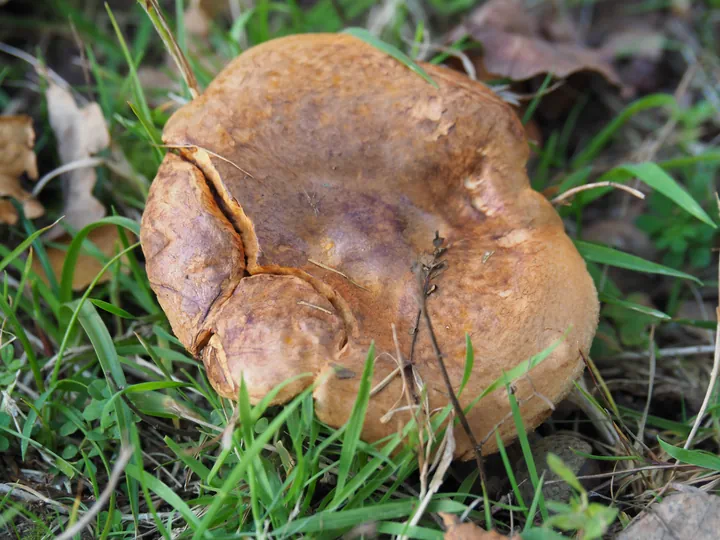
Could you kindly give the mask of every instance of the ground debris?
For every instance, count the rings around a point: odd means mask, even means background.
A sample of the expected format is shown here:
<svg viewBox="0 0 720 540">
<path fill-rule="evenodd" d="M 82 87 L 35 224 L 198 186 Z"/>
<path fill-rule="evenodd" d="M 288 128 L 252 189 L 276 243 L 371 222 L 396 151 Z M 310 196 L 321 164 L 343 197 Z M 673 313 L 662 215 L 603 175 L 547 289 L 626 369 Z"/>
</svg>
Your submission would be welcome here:
<svg viewBox="0 0 720 540">
<path fill-rule="evenodd" d="M 545 18 L 540 12 L 527 10 L 522 0 L 490 0 L 474 11 L 463 24 L 450 33 L 450 40 L 454 41 L 468 35 L 482 44 L 482 55 L 472 58 L 479 72 L 484 72 L 518 81 L 529 79 L 535 76 L 550 73 L 556 77 L 563 78 L 580 71 L 595 71 L 617 86 L 621 86 L 620 78 L 611 63 L 600 50 L 592 49 L 577 41 L 577 32 L 571 20 L 558 14 Z"/>
<path fill-rule="evenodd" d="M 661 502 L 654 504 L 640 516 L 638 520 L 617 536 L 618 540 L 633 540 L 639 538 L 647 540 L 673 540 L 678 539 L 709 540 L 717 538 L 720 527 L 720 497 L 694 489 L 691 491 L 673 494 L 667 497 Z"/>
</svg>

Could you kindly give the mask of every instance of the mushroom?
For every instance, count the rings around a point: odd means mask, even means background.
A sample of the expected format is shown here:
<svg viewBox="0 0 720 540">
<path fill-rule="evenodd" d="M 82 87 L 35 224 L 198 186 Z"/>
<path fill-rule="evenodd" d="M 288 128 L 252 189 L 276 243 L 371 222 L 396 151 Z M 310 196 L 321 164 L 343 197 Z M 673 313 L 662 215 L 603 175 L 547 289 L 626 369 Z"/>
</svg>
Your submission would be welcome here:
<svg viewBox="0 0 720 540">
<path fill-rule="evenodd" d="M 512 111 L 486 87 L 446 68 L 422 64 L 437 88 L 388 55 L 354 37 L 342 34 L 288 36 L 252 48 L 230 63 L 198 98 L 175 112 L 166 125 L 162 139 L 177 152 L 167 154 L 152 185 L 142 221 L 141 238 L 150 283 L 176 335 L 191 354 L 201 357 L 211 384 L 220 395 L 235 400 L 243 377 L 252 403 L 258 402 L 279 384 L 292 379 L 271 401 L 283 404 L 314 383 L 315 416 L 332 427 L 341 427 L 350 417 L 370 344 L 375 342 L 376 370 L 361 438 L 372 442 L 395 433 L 413 417 L 402 397 L 404 382 L 397 363 L 398 350 L 414 374 L 408 384 L 424 384 L 429 411 L 447 406 L 449 398 L 426 325 L 418 323 L 422 295 L 456 393 L 465 368 L 466 334 L 473 341 L 475 366 L 459 401 L 465 407 L 504 372 L 561 340 L 546 360 L 514 384 L 526 428 L 535 429 L 570 389 L 583 368 L 581 351 L 587 352 L 597 325 L 598 301 L 592 280 L 552 206 L 530 187 L 525 167 L 529 151 L 522 125 Z M 514 422 L 503 422 L 511 408 L 504 387 L 484 397 L 466 416 L 478 441 L 497 428 L 504 442 L 516 437 Z M 456 457 L 472 457 L 472 444 L 461 428 L 456 428 Z M 417 274 L 434 266 L 432 283 L 421 292 Z M 494 436 L 482 448 L 486 454 L 497 450 Z"/>
</svg>

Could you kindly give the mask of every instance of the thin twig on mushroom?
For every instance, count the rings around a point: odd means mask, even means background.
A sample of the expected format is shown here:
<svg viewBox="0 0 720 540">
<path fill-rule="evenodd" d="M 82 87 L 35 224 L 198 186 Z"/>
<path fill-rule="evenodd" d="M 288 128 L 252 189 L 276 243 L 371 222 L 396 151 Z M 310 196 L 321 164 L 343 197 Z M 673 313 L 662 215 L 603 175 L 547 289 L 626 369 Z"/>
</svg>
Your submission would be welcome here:
<svg viewBox="0 0 720 540">
<path fill-rule="evenodd" d="M 427 308 L 427 299 L 429 291 L 433 290 L 431 281 L 444 269 L 446 262 L 440 259 L 447 249 L 444 245 L 444 240 L 437 232 L 433 241 L 434 248 L 433 259 L 429 266 L 422 266 L 416 270 L 420 285 L 419 301 L 421 313 L 428 330 L 433 349 L 450 399 L 454 410 L 466 434 L 471 442 L 481 483 L 485 482 L 484 465 L 481 446 L 479 445 L 453 389 L 433 327 Z"/>
</svg>

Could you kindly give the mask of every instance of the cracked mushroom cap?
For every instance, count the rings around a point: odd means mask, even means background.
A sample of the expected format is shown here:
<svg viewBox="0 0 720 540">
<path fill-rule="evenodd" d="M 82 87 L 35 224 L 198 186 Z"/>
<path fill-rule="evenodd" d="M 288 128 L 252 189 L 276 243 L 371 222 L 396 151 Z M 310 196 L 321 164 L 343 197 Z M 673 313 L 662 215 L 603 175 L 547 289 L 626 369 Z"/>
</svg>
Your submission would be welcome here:
<svg viewBox="0 0 720 540">
<path fill-rule="evenodd" d="M 202 358 L 211 384 L 224 397 L 235 399 L 243 376 L 253 403 L 290 377 L 310 373 L 285 386 L 273 401 L 281 405 L 318 380 L 314 393 L 317 418 L 337 428 L 349 419 L 370 344 L 375 341 L 376 359 L 373 387 L 386 382 L 370 399 L 362 437 L 371 442 L 394 433 L 409 420 L 391 327 L 396 327 L 399 352 L 411 362 L 417 383 L 425 384 L 431 412 L 448 404 L 448 395 L 425 324 L 418 322 L 420 287 L 416 271 L 444 261 L 431 283 L 426 305 L 450 378 L 457 392 L 465 365 L 465 335 L 470 335 L 475 351 L 474 370 L 459 402 L 466 406 L 500 375 L 568 334 L 548 359 L 515 384 L 526 428 L 534 428 L 550 414 L 550 403 L 563 399 L 582 370 L 581 351 L 587 352 L 597 324 L 598 302 L 591 278 L 550 203 L 530 188 L 525 168 L 529 150 L 522 127 L 512 110 L 484 86 L 444 67 L 422 65 L 439 86 L 435 88 L 397 61 L 360 40 L 345 34 L 287 36 L 252 48 L 229 64 L 201 96 L 176 112 L 165 126 L 164 142 L 179 149 L 167 155 L 153 183 L 142 221 L 141 238 L 150 282 L 176 334 L 191 354 Z M 467 416 L 476 438 L 482 441 L 497 424 L 505 442 L 516 437 L 513 422 L 502 423 L 510 408 L 503 388 L 485 397 Z M 457 456 L 470 458 L 473 448 L 461 428 L 456 428 Z M 446 240 L 440 257 L 434 257 L 436 231 Z M 495 437 L 489 437 L 483 452 L 496 451 Z"/>
</svg>

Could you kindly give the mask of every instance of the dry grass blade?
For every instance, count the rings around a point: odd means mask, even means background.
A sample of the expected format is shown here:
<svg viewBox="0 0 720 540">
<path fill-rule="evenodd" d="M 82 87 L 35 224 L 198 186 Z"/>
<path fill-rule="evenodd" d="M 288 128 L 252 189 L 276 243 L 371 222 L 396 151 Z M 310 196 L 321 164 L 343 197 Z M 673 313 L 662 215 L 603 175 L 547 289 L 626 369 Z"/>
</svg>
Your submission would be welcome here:
<svg viewBox="0 0 720 540">
<path fill-rule="evenodd" d="M 158 34 L 161 38 L 166 48 L 176 64 L 194 100 L 201 94 L 197 80 L 182 50 L 176 40 L 163 15 L 157 0 L 138 0 L 148 14 Z"/>
<path fill-rule="evenodd" d="M 320 306 L 303 301 L 298 301 L 296 305 L 300 305 L 316 309 L 327 314 L 333 315 L 332 314 L 332 312 Z"/>
<path fill-rule="evenodd" d="M 552 199 L 551 201 L 553 205 L 557 205 L 575 196 L 577 193 L 603 187 L 611 187 L 625 191 L 640 199 L 644 199 L 645 195 L 640 191 L 636 189 L 620 183 L 608 181 L 592 183 L 570 189 Z"/>
<path fill-rule="evenodd" d="M 33 67 L 39 75 L 45 77 L 54 83 L 65 89 L 69 89 L 70 85 L 59 75 L 53 70 L 44 65 L 40 60 L 26 52 L 17 48 L 2 42 L 0 42 L 0 52 L 10 55 L 26 62 L 33 66 Z"/>
<path fill-rule="evenodd" d="M 53 179 L 63 174 L 77 169 L 100 166 L 105 164 L 106 162 L 105 158 L 92 157 L 88 157 L 64 164 L 54 169 L 40 178 L 32 191 L 32 196 L 37 197 L 47 184 Z"/>
<path fill-rule="evenodd" d="M 656 364 L 655 343 L 654 339 L 655 331 L 655 325 L 652 325 L 650 330 L 649 343 L 649 365 L 648 390 L 646 402 L 637 435 L 638 445 L 644 440 L 644 432 L 649 412 L 653 391 L 656 369 Z"/>
<path fill-rule="evenodd" d="M 433 327 L 427 308 L 427 296 L 432 290 L 430 282 L 436 271 L 441 270 L 445 266 L 439 259 L 446 248 L 442 246 L 444 239 L 440 238 L 438 232 L 433 242 L 435 249 L 433 267 L 425 269 L 423 277 L 422 272 L 417 272 L 420 280 L 419 296 L 420 312 L 427 326 L 431 343 L 450 399 L 454 410 L 458 417 L 463 428 L 473 447 L 480 480 L 484 485 L 485 479 L 485 474 L 481 447 L 468 423 L 466 416 L 452 386 Z M 452 427 L 450 423 L 448 429 Z"/>
<path fill-rule="evenodd" d="M 708 408 L 710 400 L 714 391 L 720 369 L 720 324 L 716 326 L 715 347 L 713 358 L 713 365 L 710 378 L 704 399 L 690 433 L 684 445 L 684 449 L 690 448 L 694 438 L 701 425 Z M 720 318 L 720 288 L 718 294 L 718 306 L 716 309 L 716 317 Z M 716 192 L 716 198 L 719 210 L 720 208 L 720 199 Z M 720 260 L 718 266 L 718 276 L 720 279 Z"/>
<path fill-rule="evenodd" d="M 347 280 L 352 284 L 363 290 L 368 291 L 368 289 L 357 283 L 344 273 L 338 270 L 319 262 L 312 259 L 308 259 L 308 262 L 317 266 L 324 269 L 337 274 L 343 277 Z"/>
<path fill-rule="evenodd" d="M 424 494 L 417 510 L 411 519 L 407 524 L 408 527 L 413 527 L 417 525 L 424 513 L 434 494 L 439 490 L 443 483 L 445 475 L 453 459 L 453 455 L 456 447 L 452 426 L 454 418 L 451 413 L 445 435 L 438 451 L 439 460 L 437 464 L 433 478 Z M 399 538 L 404 540 L 408 537 L 404 535 Z"/>
<path fill-rule="evenodd" d="M 190 149 L 190 148 L 203 151 L 212 156 L 222 160 L 238 169 L 240 171 L 249 177 L 254 179 L 253 175 L 248 172 L 235 163 L 221 155 L 214 152 L 206 148 L 195 145 L 155 145 L 162 148 L 177 149 Z"/>
</svg>

